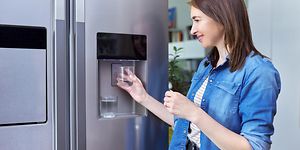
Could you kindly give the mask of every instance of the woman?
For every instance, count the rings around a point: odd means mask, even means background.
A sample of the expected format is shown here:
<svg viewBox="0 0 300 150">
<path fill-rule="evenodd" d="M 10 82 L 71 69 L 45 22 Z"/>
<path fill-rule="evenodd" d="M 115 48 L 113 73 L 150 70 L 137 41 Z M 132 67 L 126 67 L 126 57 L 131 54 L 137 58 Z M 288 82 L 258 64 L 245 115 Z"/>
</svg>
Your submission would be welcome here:
<svg viewBox="0 0 300 150">
<path fill-rule="evenodd" d="M 192 82 L 187 97 L 177 92 L 169 91 L 165 92 L 164 104 L 160 103 L 152 97 L 148 95 L 139 79 L 131 73 L 128 77 L 133 83 L 130 87 L 126 83 L 119 81 L 117 85 L 127 91 L 135 100 L 174 128 L 173 135 L 169 150 L 182 149 L 197 149 L 206 150 L 223 149 L 227 150 L 260 149 L 270 149 L 271 142 L 270 137 L 274 132 L 273 121 L 276 110 L 276 100 L 280 91 L 280 79 L 279 74 L 270 61 L 257 50 L 253 45 L 247 12 L 243 0 L 191 0 L 191 18 L 193 22 L 191 34 L 197 37 L 199 41 L 204 48 L 211 48 L 211 52 L 199 65 L 198 69 L 192 78 Z"/>
</svg>

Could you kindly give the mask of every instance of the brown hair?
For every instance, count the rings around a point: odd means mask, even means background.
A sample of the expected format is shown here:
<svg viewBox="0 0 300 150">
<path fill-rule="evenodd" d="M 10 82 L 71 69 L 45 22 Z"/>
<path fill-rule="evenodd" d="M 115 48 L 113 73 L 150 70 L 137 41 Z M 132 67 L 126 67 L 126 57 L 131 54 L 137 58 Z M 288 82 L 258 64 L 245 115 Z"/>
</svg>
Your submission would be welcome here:
<svg viewBox="0 0 300 150">
<path fill-rule="evenodd" d="M 235 71 L 243 67 L 247 56 L 248 56 L 251 51 L 264 57 L 255 47 L 252 40 L 251 30 L 250 27 L 247 10 L 245 5 L 244 0 L 192 0 L 188 3 L 192 6 L 201 10 L 205 14 L 211 18 L 215 21 L 223 25 L 225 33 L 224 41 L 226 48 L 227 46 L 230 50 L 229 54 L 230 58 L 229 65 L 230 63 L 230 71 L 234 72 Z M 210 56 L 212 60 L 212 65 L 216 66 L 219 56 L 216 46 L 211 50 L 211 54 Z"/>
</svg>

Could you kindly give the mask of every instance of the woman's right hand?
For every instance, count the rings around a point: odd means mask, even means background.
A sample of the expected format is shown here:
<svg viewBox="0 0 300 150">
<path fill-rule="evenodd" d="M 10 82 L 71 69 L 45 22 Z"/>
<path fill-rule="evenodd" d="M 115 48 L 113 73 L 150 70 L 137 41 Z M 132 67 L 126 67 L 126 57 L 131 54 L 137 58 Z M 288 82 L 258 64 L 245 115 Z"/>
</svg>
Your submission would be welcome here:
<svg viewBox="0 0 300 150">
<path fill-rule="evenodd" d="M 127 74 L 123 76 L 123 80 L 119 78 L 117 78 L 117 86 L 123 89 L 129 93 L 132 97 L 133 99 L 139 103 L 141 103 L 146 99 L 148 94 L 143 86 L 143 85 L 139 78 L 133 73 L 129 70 L 125 69 L 127 70 L 125 70 Z M 124 78 L 126 81 L 124 82 Z"/>
</svg>

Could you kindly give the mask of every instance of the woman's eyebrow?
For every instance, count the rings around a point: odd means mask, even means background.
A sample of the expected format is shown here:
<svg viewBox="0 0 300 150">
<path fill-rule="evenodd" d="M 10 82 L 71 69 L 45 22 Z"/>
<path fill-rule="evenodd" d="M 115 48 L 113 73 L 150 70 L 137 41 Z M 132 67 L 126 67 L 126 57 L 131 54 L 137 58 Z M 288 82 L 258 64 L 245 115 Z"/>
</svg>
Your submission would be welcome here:
<svg viewBox="0 0 300 150">
<path fill-rule="evenodd" d="M 194 19 L 201 18 L 200 16 L 194 16 L 190 19 Z"/>
</svg>

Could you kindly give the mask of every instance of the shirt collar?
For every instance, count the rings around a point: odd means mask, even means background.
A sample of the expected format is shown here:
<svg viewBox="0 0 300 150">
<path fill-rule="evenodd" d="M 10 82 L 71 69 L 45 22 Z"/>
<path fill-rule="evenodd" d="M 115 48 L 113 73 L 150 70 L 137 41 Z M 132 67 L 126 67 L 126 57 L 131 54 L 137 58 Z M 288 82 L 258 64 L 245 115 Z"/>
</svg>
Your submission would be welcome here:
<svg viewBox="0 0 300 150">
<path fill-rule="evenodd" d="M 208 64 L 212 64 L 213 58 L 211 57 L 212 53 L 213 52 L 209 52 L 208 56 L 207 57 L 207 61 L 210 63 Z M 231 55 L 227 54 L 226 59 L 224 63 L 222 65 L 224 64 L 230 60 L 230 56 Z"/>
</svg>

